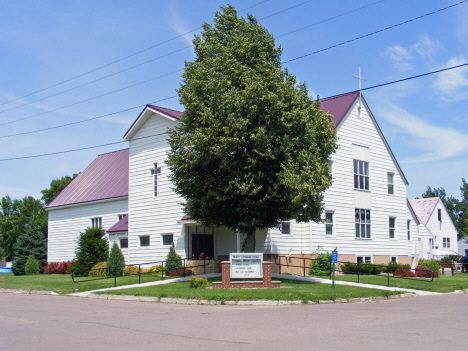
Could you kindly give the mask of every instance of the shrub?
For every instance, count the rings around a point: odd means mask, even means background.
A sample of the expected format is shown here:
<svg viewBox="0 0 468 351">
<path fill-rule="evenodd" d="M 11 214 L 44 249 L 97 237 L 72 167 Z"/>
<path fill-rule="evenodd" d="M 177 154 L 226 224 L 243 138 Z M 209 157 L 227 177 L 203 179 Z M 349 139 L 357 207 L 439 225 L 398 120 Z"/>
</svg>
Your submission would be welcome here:
<svg viewBox="0 0 468 351">
<path fill-rule="evenodd" d="M 25 265 L 25 274 L 28 275 L 36 275 L 40 274 L 38 262 L 35 259 L 33 254 L 30 254 L 27 261 Z"/>
<path fill-rule="evenodd" d="M 173 271 L 169 274 L 170 277 L 183 276 L 184 276 L 184 268 L 180 268 Z M 191 269 L 187 269 L 186 267 L 185 272 L 185 276 L 192 275 L 193 275 L 193 271 Z"/>
<path fill-rule="evenodd" d="M 370 264 L 360 263 L 359 266 L 359 273 L 364 274 L 368 274 L 377 275 L 387 270 L 387 268 L 383 266 L 379 266 Z M 348 274 L 357 274 L 358 272 L 358 265 L 354 263 L 348 262 L 344 263 L 342 263 L 340 268 L 343 273 Z"/>
<path fill-rule="evenodd" d="M 14 251 L 12 270 L 15 275 L 25 275 L 25 266 L 31 254 L 37 262 L 39 269 L 39 273 L 42 271 L 47 262 L 47 240 L 43 232 L 39 229 L 38 225 L 34 219 L 31 219 L 28 223 L 25 230 L 23 232 L 16 240 L 16 247 Z"/>
<path fill-rule="evenodd" d="M 161 275 L 163 270 L 161 265 L 153 265 L 148 271 L 148 275 L 156 276 L 160 276 Z"/>
<path fill-rule="evenodd" d="M 199 277 L 192 276 L 189 281 L 189 287 L 192 288 L 203 288 L 207 286 L 208 286 L 208 281 L 206 277 L 204 276 L 197 276 Z"/>
<path fill-rule="evenodd" d="M 311 261 L 309 270 L 308 274 L 310 275 L 319 276 L 328 276 L 330 273 L 331 263 L 331 259 L 332 255 L 328 251 L 326 252 L 318 255 L 315 259 Z"/>
<path fill-rule="evenodd" d="M 62 262 L 49 262 L 44 268 L 43 274 L 69 274 L 69 270 L 72 263 L 71 261 L 66 261 Z"/>
<path fill-rule="evenodd" d="M 396 262 L 390 262 L 387 264 L 388 268 L 385 268 L 383 272 L 388 273 L 393 273 L 399 268 L 403 268 L 410 269 L 412 265 L 408 264 L 400 264 Z"/>
<path fill-rule="evenodd" d="M 444 263 L 451 263 L 453 259 L 453 257 L 457 257 L 455 256 L 444 256 L 440 261 Z"/>
<path fill-rule="evenodd" d="M 116 242 L 114 242 L 113 246 L 112 246 L 106 268 L 108 268 L 106 272 L 107 276 L 115 276 L 115 275 L 119 276 L 123 275 L 123 271 L 125 267 L 125 260 L 120 248 Z"/>
<path fill-rule="evenodd" d="M 416 277 L 431 278 L 434 274 L 434 278 L 439 278 L 439 276 L 438 272 L 434 271 L 434 270 L 418 266 L 416 272 Z"/>
<path fill-rule="evenodd" d="M 139 267 L 137 266 L 128 266 L 123 269 L 123 275 L 125 276 L 134 275 L 138 275 L 139 271 Z M 149 272 L 147 271 L 149 270 L 141 268 L 140 272 L 141 274 L 145 274 Z"/>
<path fill-rule="evenodd" d="M 428 259 L 421 258 L 418 262 L 418 266 L 419 266 L 422 268 L 429 268 L 439 273 L 440 271 L 440 267 L 437 261 L 434 259 L 426 260 Z"/>
<path fill-rule="evenodd" d="M 74 272 L 84 270 L 91 270 L 98 262 L 105 262 L 108 260 L 109 252 L 108 243 L 105 231 L 101 227 L 90 228 L 88 227 L 84 233 L 80 233 L 77 243 L 76 257 L 75 263 L 69 269 Z"/>
<path fill-rule="evenodd" d="M 181 257 L 176 253 L 174 243 L 170 246 L 170 247 L 165 266 L 165 273 L 167 276 L 171 276 L 171 272 L 178 269 L 182 268 Z"/>
<path fill-rule="evenodd" d="M 105 277 L 106 275 L 106 262 L 100 262 L 91 268 L 93 269 L 93 270 L 89 272 L 89 276 L 94 277 Z"/>
<path fill-rule="evenodd" d="M 403 277 L 415 277 L 416 275 L 411 270 L 403 268 L 399 268 L 395 271 L 394 276 Z"/>
</svg>

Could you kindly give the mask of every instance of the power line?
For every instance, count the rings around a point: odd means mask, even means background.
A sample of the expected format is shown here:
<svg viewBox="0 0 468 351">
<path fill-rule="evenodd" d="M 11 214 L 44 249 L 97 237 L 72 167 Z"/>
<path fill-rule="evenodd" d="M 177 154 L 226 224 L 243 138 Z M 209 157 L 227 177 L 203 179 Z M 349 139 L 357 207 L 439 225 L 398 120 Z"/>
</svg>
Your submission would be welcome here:
<svg viewBox="0 0 468 351">
<path fill-rule="evenodd" d="M 82 148 L 50 153 L 27 156 L 12 158 L 4 159 L 0 159 L 0 162 L 41 157 L 60 154 L 73 152 L 80 151 L 107 146 L 114 145 L 126 142 L 126 140 L 122 141 L 104 144 Z M 376 85 L 362 89 L 363 90 L 368 90 L 377 88 L 409 80 L 431 75 L 450 70 L 455 69 L 466 66 L 468 66 L 468 63 L 442 69 L 435 71 L 422 74 L 393 81 Z M 326 98 L 318 99 L 321 100 L 326 100 L 339 97 L 345 95 L 355 92 L 356 91 L 347 92 L 347 93 L 331 96 Z M 167 132 L 162 133 L 139 138 L 131 139 L 134 140 L 138 140 L 160 135 L 167 134 Z M 297 105 L 308 104 L 311 102 L 306 102 L 299 104 L 294 104 Z"/>
<path fill-rule="evenodd" d="M 414 21 L 459 5 L 468 1 L 468 0 L 463 0 L 463 1 L 414 18 L 368 34 L 333 45 L 323 49 L 288 60 L 280 63 L 283 64 L 298 60 L 318 53 L 332 49 L 375 34 L 409 23 Z M 80 101 L 75 103 L 37 114 L 19 119 L 3 123 L 0 124 L 0 126 L 9 124 L 28 119 L 42 115 L 79 104 L 105 96 L 152 81 L 159 78 L 182 71 L 182 69 L 176 71 L 131 85 L 104 94 Z M 382 0 L 371 4 L 322 21 L 299 29 L 282 35 L 280 36 L 284 36 L 324 22 L 356 11 L 383 1 Z M 275 15 L 311 1 L 311 0 L 305 2 L 273 14 Z M 189 48 L 189 47 L 175 51 L 176 52 Z M 175 52 L 164 55 L 167 56 Z M 132 66 L 128 69 L 134 68 Z M 266 17 L 271 17 L 271 15 Z"/>
<path fill-rule="evenodd" d="M 82 120 L 65 124 L 60 125 L 41 129 L 37 130 L 19 133 L 0 136 L 0 138 L 5 138 L 17 136 L 30 134 L 60 128 L 69 126 L 79 124 L 90 121 L 95 120 L 113 115 L 125 112 L 139 108 L 145 107 L 148 104 L 143 104 L 122 110 L 95 117 Z M 172 99 L 178 97 L 175 95 L 170 97 L 151 102 L 149 104 L 152 104 Z"/>
<path fill-rule="evenodd" d="M 41 98 L 25 103 L 23 103 L 17 106 L 6 109 L 0 111 L 0 114 L 6 112 L 30 105 L 37 102 L 45 100 L 49 98 L 57 96 L 74 90 L 97 82 L 114 76 L 119 74 L 142 66 L 155 61 L 185 50 L 194 47 L 194 45 L 190 45 L 183 48 L 176 50 L 164 55 L 154 58 L 133 66 L 127 68 L 113 73 L 85 83 L 76 86 Z M 308 0 L 304 2 L 290 7 L 262 18 L 258 20 L 266 19 L 305 4 L 314 0 Z M 15 99 L 11 101 L 16 101 Z M 5 104 L 0 104 L 1 106 Z M 244 10 L 239 12 L 246 11 Z M 266 0 L 265 2 L 270 0 Z"/>
<path fill-rule="evenodd" d="M 387 30 L 409 23 L 414 21 L 437 13 L 459 5 L 468 1 L 468 0 L 464 0 L 457 3 L 428 13 L 411 19 L 391 26 L 360 36 L 332 46 L 307 54 L 282 62 L 282 64 L 288 63 L 294 61 L 316 54 L 327 50 L 350 43 L 357 40 L 362 39 Z"/>
<path fill-rule="evenodd" d="M 15 99 L 8 101 L 4 103 L 0 104 L 0 106 L 13 102 L 38 93 L 52 88 L 63 84 L 102 69 L 135 56 L 177 39 L 201 29 L 203 28 L 201 26 L 187 32 L 174 37 L 151 46 L 147 48 L 121 58 L 104 65 L 83 73 L 60 82 L 39 90 L 33 92 Z M 244 9 L 239 11 L 240 13 L 269 1 L 270 0 L 264 0 Z"/>
</svg>

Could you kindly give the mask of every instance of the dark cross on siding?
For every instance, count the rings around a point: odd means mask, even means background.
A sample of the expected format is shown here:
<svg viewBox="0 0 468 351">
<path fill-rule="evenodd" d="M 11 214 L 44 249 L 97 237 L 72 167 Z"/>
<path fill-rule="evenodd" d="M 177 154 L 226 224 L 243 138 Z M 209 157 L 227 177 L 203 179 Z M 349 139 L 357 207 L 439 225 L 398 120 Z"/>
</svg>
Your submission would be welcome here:
<svg viewBox="0 0 468 351">
<path fill-rule="evenodd" d="M 154 177 L 154 196 L 157 196 L 157 177 L 161 172 L 161 167 L 158 167 L 156 162 L 155 164 L 154 162 L 154 167 L 155 168 L 151 169 L 151 173 Z"/>
<path fill-rule="evenodd" d="M 359 66 L 358 73 L 359 71 L 358 76 L 354 75 L 352 76 L 359 80 L 359 102 L 358 113 L 358 117 L 361 118 L 361 109 L 362 103 L 361 86 L 361 80 L 365 81 L 367 80 L 361 77 L 361 71 Z"/>
</svg>

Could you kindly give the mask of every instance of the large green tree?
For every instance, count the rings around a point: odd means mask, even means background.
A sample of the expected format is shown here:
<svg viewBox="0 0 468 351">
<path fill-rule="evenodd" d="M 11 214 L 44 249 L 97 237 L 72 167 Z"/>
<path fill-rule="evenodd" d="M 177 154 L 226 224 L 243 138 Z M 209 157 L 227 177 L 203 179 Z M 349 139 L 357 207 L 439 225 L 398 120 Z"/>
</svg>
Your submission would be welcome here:
<svg viewBox="0 0 468 351">
<path fill-rule="evenodd" d="M 55 198 L 69 183 L 75 179 L 78 174 L 73 174 L 73 176 L 65 176 L 59 179 L 55 179 L 51 181 L 50 186 L 50 187 L 41 191 L 42 195 L 42 199 L 47 207 Z"/>
<path fill-rule="evenodd" d="M 224 226 L 247 234 L 244 248 L 247 253 L 255 250 L 255 230 L 278 226 L 282 220 L 295 219 L 299 221 L 321 220 L 323 191 L 331 185 L 330 156 L 336 149 L 336 138 L 331 116 L 320 110 L 320 105 L 309 97 L 305 85 L 297 82 L 293 75 L 282 69 L 280 60 L 282 49 L 276 46 L 272 35 L 250 15 L 245 19 L 238 16 L 233 6 L 227 6 L 215 14 L 214 25 L 204 23 L 202 35 L 194 37 L 196 59 L 192 62 L 186 62 L 183 81 L 178 91 L 181 104 L 186 108 L 180 125 L 169 132 L 170 151 L 168 161 L 177 193 L 185 198 L 185 208 L 192 218 L 207 225 Z"/>
<path fill-rule="evenodd" d="M 18 238 L 25 230 L 29 222 L 33 219 L 36 224 L 38 229 L 45 237 L 47 233 L 47 214 L 43 211 L 43 207 L 41 201 L 29 196 L 22 199 L 16 199 L 12 200 L 8 195 L 1 199 L 0 210 L 0 238 L 1 256 L 8 261 L 12 261 L 13 260 Z"/>
<path fill-rule="evenodd" d="M 31 219 L 28 223 L 25 229 L 18 238 L 15 246 L 15 250 L 13 260 L 12 270 L 15 275 L 24 275 L 26 264 L 30 255 L 32 255 L 37 262 L 40 273 L 47 262 L 47 240 L 43 231 L 39 227 L 35 219 Z"/>
<path fill-rule="evenodd" d="M 100 227 L 90 228 L 88 227 L 85 231 L 80 233 L 77 242 L 77 247 L 75 251 L 75 261 L 70 270 L 74 272 L 92 269 L 98 262 L 107 262 L 109 255 L 109 247 L 107 237 L 105 230 Z"/>
</svg>

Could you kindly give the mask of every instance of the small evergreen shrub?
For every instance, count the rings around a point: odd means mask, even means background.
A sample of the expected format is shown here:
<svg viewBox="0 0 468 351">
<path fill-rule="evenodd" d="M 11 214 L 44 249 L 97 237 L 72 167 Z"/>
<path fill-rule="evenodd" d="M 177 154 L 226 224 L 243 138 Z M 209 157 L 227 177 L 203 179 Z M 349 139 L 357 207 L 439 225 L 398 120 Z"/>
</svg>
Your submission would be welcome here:
<svg viewBox="0 0 468 351">
<path fill-rule="evenodd" d="M 106 274 L 109 276 L 115 276 L 115 275 L 119 276 L 123 275 L 123 271 L 125 267 L 125 261 L 124 257 L 120 248 L 116 242 L 114 242 L 110 252 L 109 258 L 107 262 L 107 268 Z"/>
<path fill-rule="evenodd" d="M 148 275 L 157 276 L 161 276 L 163 271 L 162 266 L 160 265 L 153 265 L 148 271 Z"/>
<path fill-rule="evenodd" d="M 75 252 L 76 256 L 75 262 L 69 269 L 74 272 L 92 269 L 98 262 L 107 262 L 109 255 L 109 250 L 107 238 L 105 231 L 101 227 L 89 228 L 89 227 L 82 233 L 80 233 L 77 243 L 77 248 Z"/>
<path fill-rule="evenodd" d="M 65 261 L 63 262 L 49 262 L 44 268 L 43 274 L 69 274 L 69 270 L 71 265 L 72 265 L 72 261 Z"/>
<path fill-rule="evenodd" d="M 399 268 L 395 271 L 394 276 L 403 277 L 413 277 L 417 276 L 410 270 L 402 268 Z"/>
<path fill-rule="evenodd" d="M 439 278 L 439 273 L 431 269 L 419 266 L 418 265 L 416 272 L 416 277 L 431 278 L 434 274 L 434 278 Z"/>
<path fill-rule="evenodd" d="M 165 267 L 165 272 L 166 276 L 171 276 L 171 273 L 175 270 L 182 268 L 182 266 L 181 257 L 176 253 L 174 243 L 170 246 L 169 252 L 167 256 Z"/>
<path fill-rule="evenodd" d="M 392 274 L 399 268 L 403 268 L 410 269 L 412 265 L 408 264 L 400 264 L 396 262 L 390 262 L 387 264 L 388 268 L 384 268 L 384 273 L 392 273 Z"/>
<path fill-rule="evenodd" d="M 184 276 L 184 268 L 180 268 L 173 271 L 169 274 L 170 277 L 183 276 Z M 191 269 L 187 269 L 186 267 L 185 272 L 185 276 L 192 275 L 193 275 L 193 271 Z"/>
<path fill-rule="evenodd" d="M 439 273 L 440 271 L 440 267 L 437 261 L 438 260 L 432 259 L 429 260 L 422 258 L 418 260 L 418 266 L 420 266 L 422 268 L 429 268 Z"/>
<path fill-rule="evenodd" d="M 105 277 L 106 275 L 106 262 L 100 262 L 91 268 L 94 269 L 90 271 L 89 274 L 90 277 Z"/>
<path fill-rule="evenodd" d="M 362 274 L 367 274 L 378 275 L 383 272 L 387 270 L 388 269 L 384 266 L 380 266 L 369 264 L 364 263 L 360 263 L 359 266 L 359 273 Z M 357 274 L 358 272 L 358 265 L 355 263 L 347 262 L 341 264 L 340 269 L 343 273 L 348 274 Z"/>
<path fill-rule="evenodd" d="M 315 259 L 311 261 L 309 270 L 308 275 L 319 276 L 326 276 L 330 275 L 331 264 L 331 260 L 332 254 L 327 251 L 327 252 L 319 254 Z"/>
<path fill-rule="evenodd" d="M 28 275 L 36 275 L 40 274 L 39 266 L 37 261 L 35 259 L 33 254 L 30 254 L 27 261 L 25 265 L 25 274 Z"/>
<path fill-rule="evenodd" d="M 208 281 L 206 277 L 204 276 L 197 276 L 199 277 L 192 276 L 189 281 L 189 287 L 192 288 L 203 288 L 208 286 Z"/>
<path fill-rule="evenodd" d="M 444 256 L 440 261 L 444 263 L 450 263 L 452 262 L 452 258 L 455 256 Z"/>
</svg>

